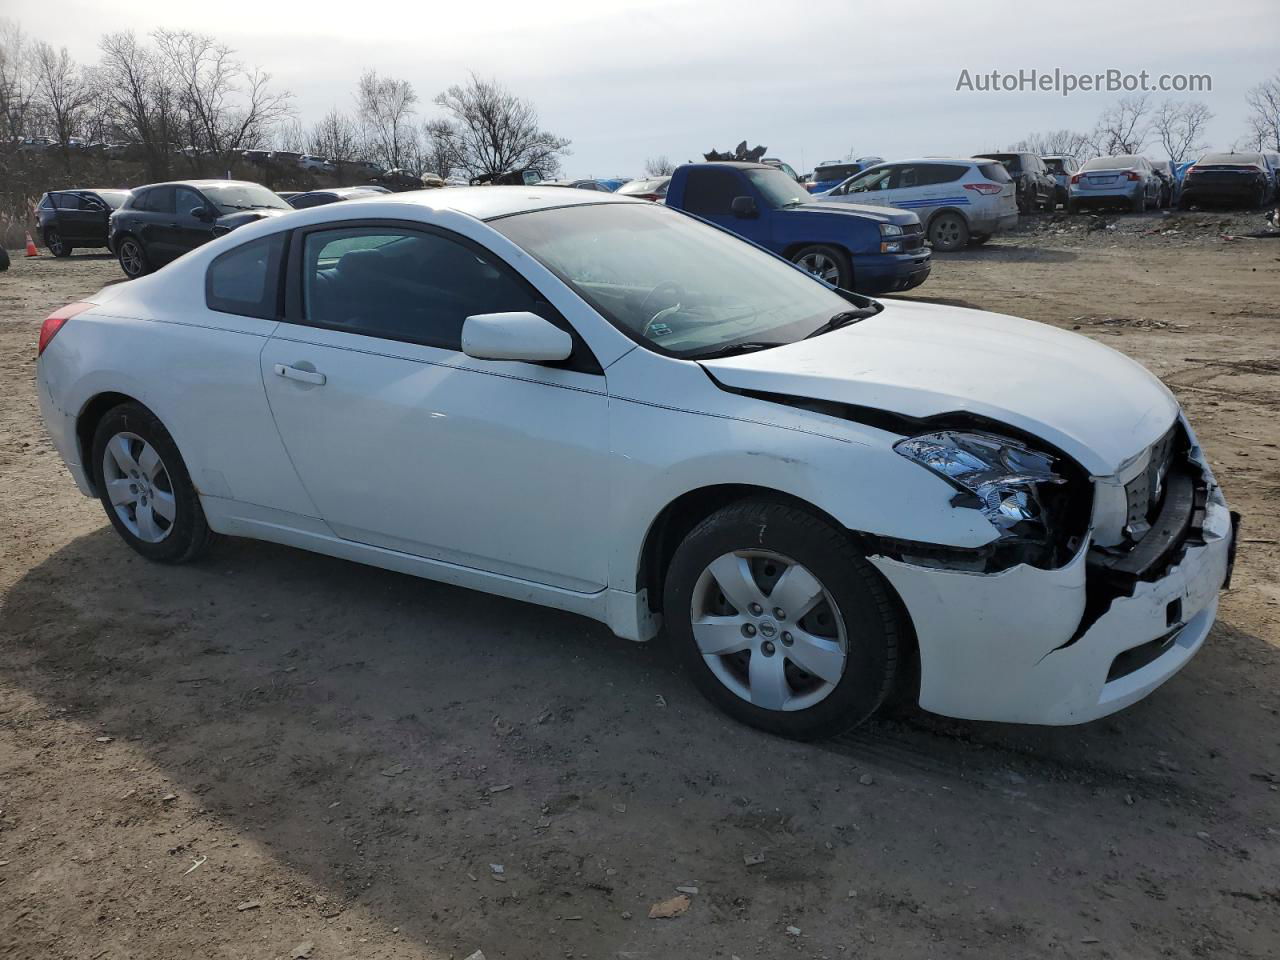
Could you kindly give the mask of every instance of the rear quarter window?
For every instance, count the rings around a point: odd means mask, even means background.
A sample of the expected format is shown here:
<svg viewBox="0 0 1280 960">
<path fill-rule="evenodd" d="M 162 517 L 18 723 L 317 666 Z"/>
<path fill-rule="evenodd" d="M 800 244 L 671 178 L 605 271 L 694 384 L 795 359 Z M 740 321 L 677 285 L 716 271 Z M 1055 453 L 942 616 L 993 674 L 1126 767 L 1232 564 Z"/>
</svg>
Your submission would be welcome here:
<svg viewBox="0 0 1280 960">
<path fill-rule="evenodd" d="M 983 177 L 990 181 L 998 183 L 1007 183 L 1011 181 L 1007 170 L 1004 165 L 998 162 L 981 163 L 976 167 Z"/>
<path fill-rule="evenodd" d="M 206 276 L 206 305 L 212 311 L 271 320 L 280 316 L 280 278 L 287 233 L 279 233 L 245 243 L 220 255 L 210 264 Z"/>
</svg>

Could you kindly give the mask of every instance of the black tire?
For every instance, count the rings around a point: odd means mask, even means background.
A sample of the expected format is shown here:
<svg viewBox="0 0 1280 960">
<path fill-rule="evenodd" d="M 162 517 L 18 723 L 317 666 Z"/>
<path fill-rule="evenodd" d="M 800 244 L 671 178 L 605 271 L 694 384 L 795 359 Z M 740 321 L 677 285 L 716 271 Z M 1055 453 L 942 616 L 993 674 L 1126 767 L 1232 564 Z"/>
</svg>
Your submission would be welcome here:
<svg viewBox="0 0 1280 960">
<path fill-rule="evenodd" d="M 963 249 L 970 241 L 970 232 L 967 223 L 962 215 L 953 211 L 942 211 L 929 220 L 928 237 L 934 250 L 941 252 L 952 252 Z"/>
<path fill-rule="evenodd" d="M 1032 212 L 1032 205 L 1030 196 L 1028 191 L 1019 184 L 1019 188 L 1016 192 L 1015 201 L 1019 213 L 1025 215 Z"/>
<path fill-rule="evenodd" d="M 969 242 L 970 246 L 980 246 L 988 242 L 992 236 L 991 234 L 971 234 Z"/>
<path fill-rule="evenodd" d="M 1138 213 L 1142 213 L 1146 211 L 1147 207 L 1147 201 L 1145 188 L 1137 193 L 1131 202 L 1131 212 Z"/>
<path fill-rule="evenodd" d="M 1073 215 L 1078 213 L 1080 208 L 1079 203 L 1075 198 L 1068 198 L 1066 206 L 1067 213 Z"/>
<path fill-rule="evenodd" d="M 853 271 L 851 262 L 846 252 L 834 246 L 822 245 L 809 245 L 795 251 L 791 257 L 792 262 L 808 270 L 803 261 L 807 258 L 825 258 L 835 266 L 836 277 L 823 277 L 842 289 L 853 290 Z M 815 271 L 809 270 L 819 276 Z"/>
<path fill-rule="evenodd" d="M 73 253 L 73 248 L 65 242 L 60 233 L 56 228 L 51 227 L 44 230 L 44 239 L 46 248 L 57 258 L 63 258 L 68 257 Z"/>
<path fill-rule="evenodd" d="M 147 559 L 168 563 L 182 563 L 194 559 L 208 547 L 214 536 L 208 525 L 196 491 L 178 449 L 167 430 L 151 411 L 136 403 L 126 403 L 112 409 L 105 414 L 94 431 L 90 468 L 100 499 L 112 525 L 129 546 Z M 175 514 L 161 540 L 151 543 L 131 530 L 112 501 L 104 466 L 108 444 L 122 434 L 127 434 L 151 446 L 159 455 L 163 474 L 152 481 L 154 491 L 171 494 Z M 134 450 L 139 449 L 135 440 L 129 442 Z"/>
<path fill-rule="evenodd" d="M 145 248 L 139 239 L 127 234 L 116 240 L 116 252 L 119 264 L 127 279 L 132 280 L 151 273 L 154 269 L 146 253 Z"/>
<path fill-rule="evenodd" d="M 859 724 L 875 712 L 894 688 L 903 641 L 909 630 L 887 583 L 864 557 L 850 537 L 816 515 L 798 507 L 766 499 L 748 499 L 722 508 L 693 529 L 675 552 L 667 573 L 662 600 L 667 634 L 677 655 L 704 696 L 736 720 L 769 732 L 796 739 L 816 739 L 835 735 Z M 845 655 L 839 678 L 822 699 L 802 709 L 786 710 L 759 707 L 729 688 L 713 671 L 694 638 L 692 605 L 704 573 L 715 560 L 736 551 L 761 551 L 779 555 L 807 568 L 835 603 L 835 620 L 843 622 L 846 639 Z M 751 656 L 762 656 L 771 611 L 766 611 L 754 636 L 758 647 L 717 659 L 717 663 L 738 656 L 734 669 L 749 670 Z M 794 669 L 796 665 L 779 645 L 770 654 Z M 789 694 L 802 695 L 792 684 L 793 671 L 786 681 Z M 772 624 L 775 631 L 787 627 L 785 616 Z M 820 679 L 800 672 L 799 683 Z M 821 603 L 813 610 L 833 612 Z M 767 566 L 771 562 L 767 557 L 756 561 Z"/>
</svg>

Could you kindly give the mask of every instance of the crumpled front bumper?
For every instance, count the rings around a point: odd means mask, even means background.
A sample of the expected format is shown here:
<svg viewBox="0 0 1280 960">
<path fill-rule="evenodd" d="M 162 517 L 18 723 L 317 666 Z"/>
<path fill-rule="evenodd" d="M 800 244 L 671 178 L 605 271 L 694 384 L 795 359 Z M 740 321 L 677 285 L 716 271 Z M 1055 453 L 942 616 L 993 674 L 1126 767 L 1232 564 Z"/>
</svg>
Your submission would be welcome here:
<svg viewBox="0 0 1280 960">
<path fill-rule="evenodd" d="M 1201 646 L 1216 617 L 1219 591 L 1228 577 L 1234 551 L 1233 519 L 1206 466 L 1209 490 L 1198 542 L 1189 543 L 1181 557 L 1156 580 L 1136 582 L 1131 596 L 1120 596 L 1077 637 L 1086 606 L 1087 544 L 1067 565 L 1052 571 L 1021 565 L 991 575 L 921 566 L 886 557 L 869 558 L 898 591 L 910 614 L 918 637 L 921 666 L 920 706 L 935 713 L 967 719 L 1042 724 L 1075 724 L 1105 716 L 1140 700 L 1184 666 Z"/>
</svg>

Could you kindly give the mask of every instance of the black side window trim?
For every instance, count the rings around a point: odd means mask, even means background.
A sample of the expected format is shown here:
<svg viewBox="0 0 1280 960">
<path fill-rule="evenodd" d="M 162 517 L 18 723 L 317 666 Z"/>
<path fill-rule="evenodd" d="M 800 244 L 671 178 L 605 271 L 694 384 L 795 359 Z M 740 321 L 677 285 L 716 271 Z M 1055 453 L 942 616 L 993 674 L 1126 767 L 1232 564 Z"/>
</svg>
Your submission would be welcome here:
<svg viewBox="0 0 1280 960">
<path fill-rule="evenodd" d="M 303 252 L 306 236 L 312 233 L 354 228 L 393 228 L 437 236 L 455 242 L 479 256 L 490 259 L 511 275 L 512 279 L 528 291 L 532 298 L 542 309 L 540 316 L 569 333 L 573 343 L 573 351 L 567 360 L 540 365 L 603 376 L 603 367 L 576 329 L 526 278 L 495 252 L 468 238 L 449 230 L 415 221 L 388 219 L 360 219 L 332 221 L 293 230 L 283 260 L 286 265 L 286 275 L 282 284 L 283 304 L 280 316 L 282 322 L 299 326 L 353 333 L 349 328 L 310 320 L 304 316 L 302 305 Z M 389 342 L 402 342 L 460 353 L 460 351 L 421 339 L 368 334 L 358 334 Z"/>
</svg>

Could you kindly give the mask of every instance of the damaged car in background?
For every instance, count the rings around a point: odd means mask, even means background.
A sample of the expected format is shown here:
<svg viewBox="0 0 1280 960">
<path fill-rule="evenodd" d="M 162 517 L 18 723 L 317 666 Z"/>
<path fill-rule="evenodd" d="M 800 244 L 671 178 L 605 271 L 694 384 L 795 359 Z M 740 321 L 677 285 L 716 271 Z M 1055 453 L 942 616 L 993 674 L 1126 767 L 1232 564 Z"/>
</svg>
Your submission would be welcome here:
<svg viewBox="0 0 1280 960">
<path fill-rule="evenodd" d="M 37 392 L 45 425 L 81 492 L 98 500 L 123 541 L 153 562 L 190 561 L 218 534 L 263 539 L 582 614 L 635 641 L 665 631 L 699 688 L 730 716 L 797 739 L 831 735 L 863 721 L 893 695 L 949 717 L 1063 725 L 1101 717 L 1143 698 L 1185 665 L 1206 640 L 1232 566 L 1235 525 L 1193 430 L 1169 390 L 1135 361 L 1085 337 L 1010 316 L 909 301 L 880 302 L 824 283 L 763 249 L 662 205 L 600 193 L 535 187 L 479 188 L 353 199 L 249 224 L 130 284 L 117 284 L 48 316 L 38 336 Z M 423 656 L 442 638 L 423 635 Z"/>
</svg>

